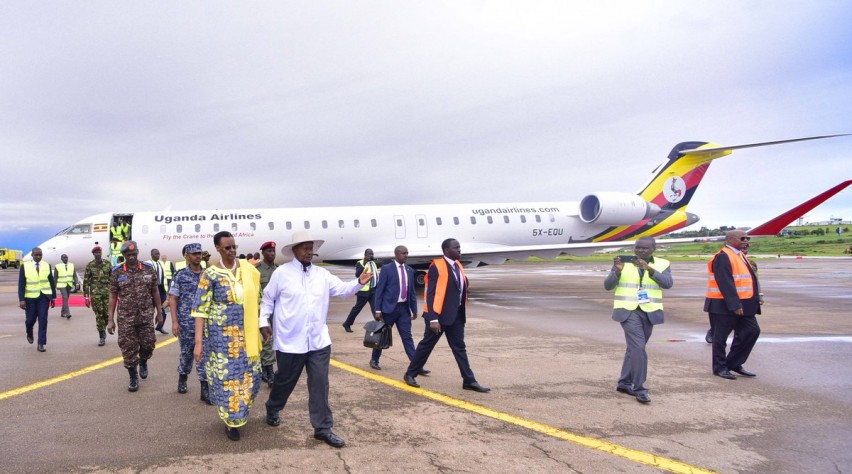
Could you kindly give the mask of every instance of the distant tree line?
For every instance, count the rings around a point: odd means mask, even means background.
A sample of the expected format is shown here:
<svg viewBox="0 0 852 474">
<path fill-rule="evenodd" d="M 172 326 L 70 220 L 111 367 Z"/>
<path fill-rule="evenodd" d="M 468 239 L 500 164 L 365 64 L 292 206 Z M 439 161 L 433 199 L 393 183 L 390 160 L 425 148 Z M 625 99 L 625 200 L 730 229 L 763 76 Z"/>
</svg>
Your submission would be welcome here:
<svg viewBox="0 0 852 474">
<path fill-rule="evenodd" d="M 720 226 L 719 228 L 711 229 L 703 226 L 698 230 L 690 230 L 667 234 L 667 237 L 676 238 L 685 238 L 708 237 L 723 236 L 727 231 L 737 229 L 733 226 Z M 820 236 L 837 234 L 837 227 L 788 227 L 778 234 L 779 237 L 790 236 L 804 236 L 813 235 Z M 850 227 L 846 226 L 841 229 L 842 233 L 848 233 Z"/>
</svg>

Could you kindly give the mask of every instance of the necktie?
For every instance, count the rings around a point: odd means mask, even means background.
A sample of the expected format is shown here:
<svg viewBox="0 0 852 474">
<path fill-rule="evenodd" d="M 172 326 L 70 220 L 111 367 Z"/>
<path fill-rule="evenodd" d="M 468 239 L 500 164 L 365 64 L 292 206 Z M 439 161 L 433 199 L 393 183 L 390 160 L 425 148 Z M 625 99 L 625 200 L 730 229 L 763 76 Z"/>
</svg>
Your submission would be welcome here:
<svg viewBox="0 0 852 474">
<path fill-rule="evenodd" d="M 407 282 L 406 273 L 404 265 L 400 264 L 399 269 L 400 267 L 401 276 L 400 295 L 400 299 L 404 302 L 407 298 Z"/>
<path fill-rule="evenodd" d="M 461 276 L 459 267 L 457 262 L 455 262 L 454 265 L 454 270 L 458 285 L 459 289 L 460 300 L 463 293 L 463 284 Z"/>
<path fill-rule="evenodd" d="M 39 272 L 39 262 L 36 262 L 35 264 L 35 268 L 37 273 Z"/>
</svg>

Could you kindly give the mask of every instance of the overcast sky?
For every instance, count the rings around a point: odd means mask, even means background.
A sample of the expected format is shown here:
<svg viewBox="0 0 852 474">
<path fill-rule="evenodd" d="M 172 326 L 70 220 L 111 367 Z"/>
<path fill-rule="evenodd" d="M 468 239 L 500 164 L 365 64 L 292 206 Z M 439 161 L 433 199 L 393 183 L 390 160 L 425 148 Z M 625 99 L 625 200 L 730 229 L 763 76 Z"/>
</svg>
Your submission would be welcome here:
<svg viewBox="0 0 852 474">
<path fill-rule="evenodd" d="M 852 5 L 848 1 L 658 2 L 440 2 L 372 1 L 308 2 L 8 1 L 0 2 L 0 244 L 30 238 L 38 241 L 89 215 L 102 212 L 195 209 L 575 200 L 595 191 L 637 191 L 677 142 L 696 140 L 729 145 L 852 131 Z M 852 176 L 852 136 L 742 151 L 713 163 L 688 210 L 703 218 L 697 226 L 753 226 Z M 809 214 L 807 220 L 852 219 L 852 191 L 847 190 Z"/>
</svg>

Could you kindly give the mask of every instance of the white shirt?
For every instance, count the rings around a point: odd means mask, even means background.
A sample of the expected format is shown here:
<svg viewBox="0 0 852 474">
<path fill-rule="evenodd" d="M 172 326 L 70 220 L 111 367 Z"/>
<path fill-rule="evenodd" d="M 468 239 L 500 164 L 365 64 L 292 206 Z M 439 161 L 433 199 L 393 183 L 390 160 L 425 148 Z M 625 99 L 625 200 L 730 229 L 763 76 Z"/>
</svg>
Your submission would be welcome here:
<svg viewBox="0 0 852 474">
<path fill-rule="evenodd" d="M 347 297 L 355 294 L 363 286 L 357 278 L 348 282 L 344 282 L 323 268 L 311 264 L 305 272 L 301 263 L 295 259 L 278 267 L 273 273 L 263 293 L 259 319 L 259 328 L 268 327 L 270 314 L 274 319 L 273 329 L 274 333 L 273 347 L 276 351 L 300 354 L 322 349 L 332 344 L 326 323 L 330 296 Z"/>
<path fill-rule="evenodd" d="M 454 279 L 458 282 L 460 295 L 462 295 L 464 291 L 464 279 L 461 273 L 461 269 L 459 266 L 459 277 L 461 278 L 456 278 L 455 267 L 457 264 L 457 262 L 448 258 L 448 257 L 444 256 L 445 262 L 446 260 L 449 266 L 449 271 L 452 275 Z"/>
</svg>

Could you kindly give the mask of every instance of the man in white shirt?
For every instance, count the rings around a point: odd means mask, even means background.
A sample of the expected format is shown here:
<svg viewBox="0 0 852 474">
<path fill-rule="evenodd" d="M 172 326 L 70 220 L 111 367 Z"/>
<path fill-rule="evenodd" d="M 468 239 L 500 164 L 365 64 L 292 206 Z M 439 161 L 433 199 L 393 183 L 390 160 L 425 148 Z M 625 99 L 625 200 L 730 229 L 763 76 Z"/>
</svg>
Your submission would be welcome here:
<svg viewBox="0 0 852 474">
<path fill-rule="evenodd" d="M 259 321 L 260 330 L 265 341 L 269 340 L 274 329 L 273 346 L 275 350 L 278 370 L 266 405 L 267 413 L 266 422 L 273 427 L 280 424 L 279 411 L 283 409 L 304 368 L 308 375 L 309 409 L 311 423 L 315 430 L 314 437 L 334 447 L 343 447 L 346 442 L 332 431 L 333 419 L 328 400 L 329 386 L 328 373 L 331 350 L 331 341 L 326 323 L 330 296 L 345 297 L 353 295 L 373 277 L 371 272 L 365 271 L 356 279 L 344 282 L 323 268 L 311 265 L 313 254 L 325 241 L 312 239 L 306 231 L 299 231 L 293 235 L 291 244 L 284 246 L 281 253 L 294 259 L 276 268 L 263 292 Z M 275 318 L 271 329 L 269 322 L 269 317 Z"/>
</svg>

